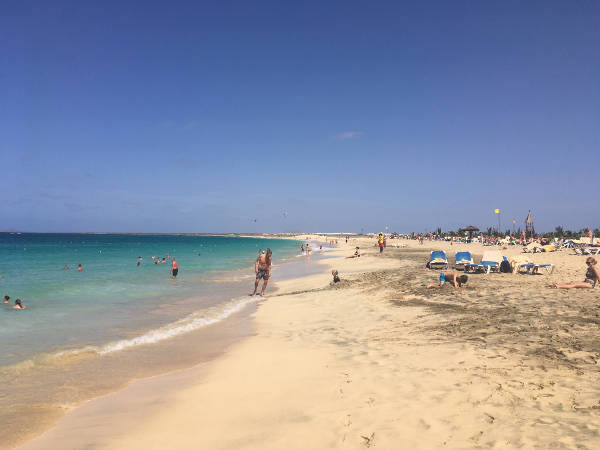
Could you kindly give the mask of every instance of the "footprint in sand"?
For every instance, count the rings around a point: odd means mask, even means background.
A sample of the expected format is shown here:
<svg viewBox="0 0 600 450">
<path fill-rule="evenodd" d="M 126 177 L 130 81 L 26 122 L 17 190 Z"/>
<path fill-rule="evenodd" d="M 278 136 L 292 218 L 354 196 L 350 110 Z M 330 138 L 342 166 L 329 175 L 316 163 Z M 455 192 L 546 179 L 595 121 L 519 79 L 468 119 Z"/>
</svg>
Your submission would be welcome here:
<svg viewBox="0 0 600 450">
<path fill-rule="evenodd" d="M 342 373 L 346 378 L 345 382 L 348 384 L 352 382 L 352 380 L 350 378 L 350 374 L 348 373 Z"/>
<path fill-rule="evenodd" d="M 495 417 L 487 413 L 484 413 L 485 419 L 488 423 L 493 424 L 495 420 Z"/>
<path fill-rule="evenodd" d="M 472 439 L 476 444 L 482 436 L 483 435 L 483 431 L 478 431 L 480 432 L 470 437 L 471 441 Z"/>
<path fill-rule="evenodd" d="M 429 430 L 431 427 L 431 425 L 429 424 L 421 418 L 420 420 L 419 418 L 419 424 L 424 428 L 422 429 Z"/>
<path fill-rule="evenodd" d="M 349 414 L 347 414 L 344 420 L 344 426 L 346 427 L 350 427 L 352 423 L 350 417 L 352 416 Z"/>
<path fill-rule="evenodd" d="M 369 437 L 361 435 L 361 438 L 364 439 L 363 444 L 367 447 L 374 445 L 373 439 L 374 440 L 375 433 L 372 433 Z"/>
</svg>

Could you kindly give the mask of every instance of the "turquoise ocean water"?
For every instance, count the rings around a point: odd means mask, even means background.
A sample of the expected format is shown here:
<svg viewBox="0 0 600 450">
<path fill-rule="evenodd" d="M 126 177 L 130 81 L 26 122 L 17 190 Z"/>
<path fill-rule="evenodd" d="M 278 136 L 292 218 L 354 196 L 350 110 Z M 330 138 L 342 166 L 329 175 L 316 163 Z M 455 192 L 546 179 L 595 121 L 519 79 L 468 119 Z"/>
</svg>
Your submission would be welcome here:
<svg viewBox="0 0 600 450">
<path fill-rule="evenodd" d="M 273 249 L 275 264 L 299 254 L 299 242 L 290 240 L 213 236 L 86 234 L 24 234 L 0 233 L 0 296 L 10 295 L 12 304 L 17 297 L 27 306 L 26 310 L 15 311 L 6 305 L 0 305 L 0 367 L 11 367 L 40 357 L 71 351 L 92 350 L 101 354 L 157 341 L 222 320 L 251 301 L 246 295 L 232 289 L 226 281 L 244 275 L 250 291 L 253 281 L 251 267 L 259 249 Z M 162 258 L 171 255 L 177 259 L 180 269 L 176 281 L 170 278 L 170 263 L 154 265 L 152 255 Z M 77 272 L 77 264 L 82 264 L 83 272 Z M 143 258 L 142 265 L 137 265 L 139 255 Z M 63 269 L 68 263 L 70 270 Z"/>
</svg>

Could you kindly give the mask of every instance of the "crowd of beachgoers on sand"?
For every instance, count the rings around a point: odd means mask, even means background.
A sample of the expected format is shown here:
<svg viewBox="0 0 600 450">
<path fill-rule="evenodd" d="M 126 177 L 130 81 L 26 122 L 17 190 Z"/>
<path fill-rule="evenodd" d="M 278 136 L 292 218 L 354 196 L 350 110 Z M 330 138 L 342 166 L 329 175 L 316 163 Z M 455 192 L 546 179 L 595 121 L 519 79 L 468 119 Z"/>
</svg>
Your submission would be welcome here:
<svg viewBox="0 0 600 450">
<path fill-rule="evenodd" d="M 479 234 L 473 238 L 472 231 L 465 232 L 465 236 L 458 236 L 454 233 L 443 234 L 440 232 L 436 233 L 404 234 L 393 233 L 389 235 L 380 232 L 375 238 L 380 254 L 388 246 L 388 238 L 399 242 L 403 239 L 416 241 L 422 246 L 427 242 L 443 241 L 452 245 L 476 243 L 486 246 L 498 246 L 502 249 L 507 249 L 511 246 L 522 246 L 522 253 L 548 253 L 567 250 L 576 255 L 587 255 L 585 262 L 587 268 L 583 279 L 559 283 L 549 283 L 548 287 L 559 289 L 586 288 L 595 288 L 600 280 L 600 270 L 593 255 L 600 255 L 600 240 L 598 230 L 584 229 L 575 237 L 542 236 L 522 231 L 520 239 L 508 233 L 504 236 Z M 447 283 L 457 288 L 467 283 L 468 279 L 467 273 L 489 273 L 493 272 L 539 274 L 553 274 L 555 264 L 535 262 L 525 255 L 511 254 L 509 258 L 497 250 L 491 250 L 483 253 L 480 263 L 475 262 L 469 251 L 457 251 L 455 255 L 454 271 L 441 272 L 439 276 L 439 284 L 429 284 L 426 288 L 440 287 Z M 429 260 L 425 264 L 425 269 L 450 269 L 445 250 L 431 251 Z M 360 255 L 358 246 L 354 255 L 347 257 L 352 258 Z M 406 246 L 399 243 L 391 246 L 399 248 Z"/>
<path fill-rule="evenodd" d="M 426 241 L 443 241 L 461 243 L 466 243 L 477 242 L 484 245 L 518 245 L 525 246 L 538 244 L 540 246 L 552 245 L 557 248 L 572 248 L 588 246 L 593 247 L 600 247 L 600 231 L 596 229 L 593 233 L 589 228 L 577 233 L 569 232 L 567 236 L 557 236 L 552 233 L 548 233 L 544 235 L 537 235 L 523 231 L 519 233 L 512 234 L 508 233 L 503 235 L 495 232 L 488 232 L 487 234 L 479 233 L 475 235 L 462 235 L 455 233 L 419 233 L 403 234 L 393 233 L 388 237 L 393 238 L 399 238 L 416 240 L 423 244 Z"/>
</svg>

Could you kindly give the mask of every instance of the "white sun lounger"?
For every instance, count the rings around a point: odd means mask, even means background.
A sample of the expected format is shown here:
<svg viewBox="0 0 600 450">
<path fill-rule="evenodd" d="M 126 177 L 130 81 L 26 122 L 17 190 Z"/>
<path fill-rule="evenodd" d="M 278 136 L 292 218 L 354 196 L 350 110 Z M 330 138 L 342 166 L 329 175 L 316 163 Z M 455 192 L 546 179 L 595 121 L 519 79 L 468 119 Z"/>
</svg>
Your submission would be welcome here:
<svg viewBox="0 0 600 450">
<path fill-rule="evenodd" d="M 552 275 L 554 268 L 554 264 L 542 264 L 526 263 L 516 265 L 515 269 L 515 273 L 519 273 L 522 268 L 526 269 L 526 274 L 533 274 L 539 271 L 539 269 L 544 269 L 548 275 Z"/>
</svg>

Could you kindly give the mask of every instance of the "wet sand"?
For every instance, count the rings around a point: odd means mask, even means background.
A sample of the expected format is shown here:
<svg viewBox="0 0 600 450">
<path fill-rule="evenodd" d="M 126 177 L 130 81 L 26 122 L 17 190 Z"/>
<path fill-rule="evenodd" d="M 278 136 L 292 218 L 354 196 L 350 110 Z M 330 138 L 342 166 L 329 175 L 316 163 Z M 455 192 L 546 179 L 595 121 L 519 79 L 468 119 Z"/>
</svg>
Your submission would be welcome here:
<svg viewBox="0 0 600 450">
<path fill-rule="evenodd" d="M 337 251 L 337 257 L 323 261 L 323 272 L 278 283 L 279 291 L 262 302 L 253 314 L 254 334 L 232 345 L 219 357 L 201 366 L 134 383 L 123 391 L 86 404 L 65 417 L 54 429 L 24 448 L 274 448 L 510 448 L 597 448 L 600 444 L 600 346 L 597 342 L 600 314 L 598 289 L 559 291 L 547 288 L 547 283 L 580 278 L 584 259 L 564 253 L 533 255 L 537 262 L 547 261 L 559 264 L 553 275 L 524 275 L 504 274 L 472 275 L 464 288 L 425 289 L 427 284 L 437 282 L 438 271 L 423 270 L 429 248 L 410 242 L 408 248 L 387 248 L 382 256 L 369 240 L 354 240 Z M 364 256 L 359 259 L 344 259 L 359 244 Z M 342 283 L 330 284 L 332 266 L 340 272 Z M 429 243 L 429 247 L 451 249 L 448 243 Z M 474 245 L 468 248 L 477 256 L 485 249 Z M 519 253 L 519 248 L 508 248 L 503 253 Z"/>
</svg>

